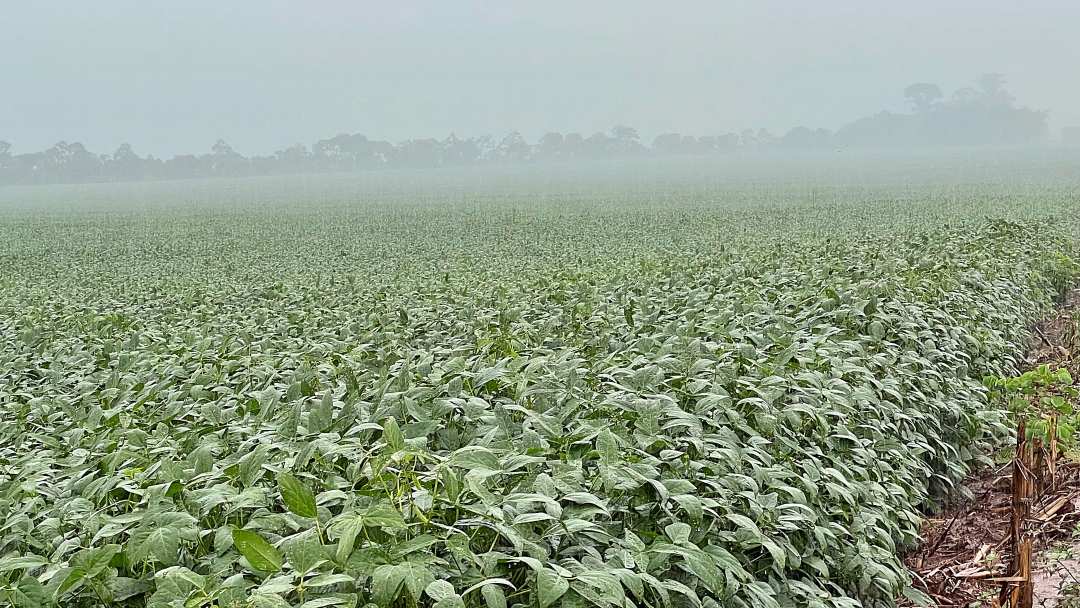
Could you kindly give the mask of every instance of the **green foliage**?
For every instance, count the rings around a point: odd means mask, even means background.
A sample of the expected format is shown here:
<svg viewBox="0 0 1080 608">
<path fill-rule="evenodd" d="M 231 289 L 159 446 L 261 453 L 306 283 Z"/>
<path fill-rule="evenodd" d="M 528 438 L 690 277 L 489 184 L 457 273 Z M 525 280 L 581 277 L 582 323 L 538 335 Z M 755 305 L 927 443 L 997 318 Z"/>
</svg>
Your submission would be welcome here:
<svg viewBox="0 0 1080 608">
<path fill-rule="evenodd" d="M 315 495 L 304 483 L 294 476 L 287 473 L 280 473 L 277 478 L 282 498 L 289 511 L 298 516 L 317 520 L 318 514 Z"/>
<path fill-rule="evenodd" d="M 248 530 L 233 529 L 232 534 L 233 544 L 247 560 L 251 567 L 257 570 L 267 572 L 279 572 L 282 567 L 282 558 L 279 552 L 256 533 Z"/>
<path fill-rule="evenodd" d="M 1056 435 L 1065 447 L 1075 447 L 1075 442 L 1073 438 L 1078 422 L 1078 414 L 1075 410 L 1076 401 L 1080 394 L 1074 386 L 1073 378 L 1066 368 L 1052 371 L 1048 365 L 1039 365 L 1037 369 L 1028 371 L 1018 376 L 1004 378 L 989 376 L 984 379 L 991 400 L 1003 404 L 1016 418 L 1027 420 L 1027 438 L 1041 437 L 1045 442 L 1050 439 L 1050 414 L 1057 414 Z"/>
<path fill-rule="evenodd" d="M 980 377 L 1015 377 L 1030 325 L 1072 279 L 1073 241 L 1054 221 L 985 220 L 1033 207 L 962 192 L 945 205 L 933 197 L 876 204 L 859 188 L 839 203 L 790 206 L 789 191 L 747 190 L 757 205 L 674 184 L 678 204 L 650 203 L 658 185 L 631 180 L 617 207 L 595 196 L 582 203 L 550 184 L 550 207 L 528 207 L 530 189 L 497 193 L 514 200 L 454 209 L 445 200 L 425 208 L 412 194 L 395 207 L 110 214 L 4 215 L 0 232 L 0 595 L 14 606 L 414 606 L 514 608 L 893 605 L 899 597 L 920 598 L 897 554 L 916 542 L 922 511 L 943 498 L 1009 434 L 1008 413 L 990 402 Z"/>
</svg>

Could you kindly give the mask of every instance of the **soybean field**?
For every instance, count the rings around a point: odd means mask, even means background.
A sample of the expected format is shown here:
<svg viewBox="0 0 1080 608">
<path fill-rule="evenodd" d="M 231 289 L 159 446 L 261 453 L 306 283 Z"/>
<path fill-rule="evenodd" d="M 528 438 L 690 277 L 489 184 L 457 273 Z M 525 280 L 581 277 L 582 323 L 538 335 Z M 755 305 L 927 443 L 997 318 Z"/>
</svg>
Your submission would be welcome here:
<svg viewBox="0 0 1080 608">
<path fill-rule="evenodd" d="M 1080 281 L 1080 157 L 1058 153 L 1012 160 L 974 153 L 936 158 L 794 159 L 782 167 L 746 160 L 479 169 L 0 189 L 0 601 L 13 606 L 503 608 L 662 608 L 880 606 L 923 601 L 900 557 L 917 543 L 921 519 L 1010 436 L 1005 413 L 988 403 L 983 377 L 1017 374 L 1034 323 Z"/>
</svg>

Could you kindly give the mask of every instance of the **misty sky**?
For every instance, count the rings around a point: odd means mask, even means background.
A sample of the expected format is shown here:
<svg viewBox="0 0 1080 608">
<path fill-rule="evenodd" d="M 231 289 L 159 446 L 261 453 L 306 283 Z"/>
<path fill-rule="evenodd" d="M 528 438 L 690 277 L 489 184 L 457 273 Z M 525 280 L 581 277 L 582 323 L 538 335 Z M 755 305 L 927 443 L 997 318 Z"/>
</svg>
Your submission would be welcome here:
<svg viewBox="0 0 1080 608">
<path fill-rule="evenodd" d="M 13 144 L 15 153 L 43 150 L 59 140 L 80 141 L 93 151 L 111 153 L 121 142 L 130 142 L 138 153 L 166 157 L 182 153 L 204 153 L 221 136 L 242 154 L 268 154 L 300 141 L 308 144 L 344 131 L 397 142 L 412 138 L 521 133 L 531 141 L 548 131 L 591 133 L 621 123 L 636 127 L 646 144 L 663 131 L 707 135 L 765 127 L 777 135 L 798 124 L 832 129 L 881 110 L 905 111 L 901 91 L 908 83 L 927 81 L 939 84 L 947 96 L 985 71 L 1003 72 L 1019 105 L 1051 110 L 1052 136 L 1080 119 L 1080 1 L 1048 1 L 735 1 L 407 2 L 224 0 L 67 2 L 0 0 L 0 138 Z"/>
</svg>

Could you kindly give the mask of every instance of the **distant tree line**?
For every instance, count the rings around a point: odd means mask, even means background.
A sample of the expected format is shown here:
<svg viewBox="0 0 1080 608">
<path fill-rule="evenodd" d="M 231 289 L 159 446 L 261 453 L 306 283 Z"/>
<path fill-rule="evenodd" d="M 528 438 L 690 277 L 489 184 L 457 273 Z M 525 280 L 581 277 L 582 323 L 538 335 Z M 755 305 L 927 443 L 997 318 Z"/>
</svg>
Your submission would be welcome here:
<svg viewBox="0 0 1080 608">
<path fill-rule="evenodd" d="M 634 128 L 618 125 L 608 133 L 600 132 L 590 135 L 549 133 L 533 144 L 515 132 L 498 141 L 488 136 L 459 139 L 452 133 L 445 139 L 417 139 L 394 144 L 345 133 L 315 143 L 311 148 L 299 143 L 269 156 L 244 157 L 219 138 L 208 154 L 176 156 L 168 160 L 139 156 L 128 143 L 122 144 L 112 155 L 91 153 L 81 143 L 60 142 L 43 152 L 11 155 L 11 145 L 0 139 L 0 185 L 13 185 L 177 179 L 229 176 L 257 176 L 308 173 L 352 172 L 375 169 L 424 168 L 631 159 L 651 157 L 723 155 L 754 150 L 823 150 L 833 148 L 1024 144 L 1047 139 L 1047 112 L 1013 107 L 1014 98 L 1004 90 L 1005 79 L 999 74 L 985 74 L 976 79 L 977 88 L 961 88 L 945 103 L 939 86 L 927 83 L 912 84 L 903 91 L 912 111 L 909 115 L 883 112 L 834 131 L 797 127 L 782 136 L 774 136 L 764 129 L 712 136 L 661 134 L 647 148 Z"/>
<path fill-rule="evenodd" d="M 977 88 L 965 87 L 956 91 L 948 101 L 944 101 L 940 87 L 930 83 L 916 83 L 904 89 L 905 100 L 913 107 L 911 114 L 896 114 L 885 112 L 861 119 L 837 132 L 834 138 L 844 145 L 851 147 L 880 146 L 894 147 L 911 146 L 941 146 L 1007 144 L 1023 144 L 1045 140 L 1048 134 L 1047 112 L 1013 107 L 1015 98 L 1004 90 L 1005 80 L 1000 73 L 986 73 L 976 79 Z"/>
</svg>

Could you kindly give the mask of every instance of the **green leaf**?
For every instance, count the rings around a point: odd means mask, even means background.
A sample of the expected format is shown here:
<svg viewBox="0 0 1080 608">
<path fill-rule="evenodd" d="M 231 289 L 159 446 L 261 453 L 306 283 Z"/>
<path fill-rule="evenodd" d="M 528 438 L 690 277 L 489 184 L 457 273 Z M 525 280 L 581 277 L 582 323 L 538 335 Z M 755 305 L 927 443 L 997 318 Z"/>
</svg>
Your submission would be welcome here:
<svg viewBox="0 0 1080 608">
<path fill-rule="evenodd" d="M 233 543 L 253 568 L 266 572 L 279 572 L 282 567 L 282 558 L 280 553 L 271 545 L 255 532 L 234 528 L 232 532 Z"/>
<path fill-rule="evenodd" d="M 506 608 L 506 599 L 503 589 L 498 585 L 492 584 L 488 584 L 481 587 L 481 592 L 484 598 L 487 608 Z"/>
<path fill-rule="evenodd" d="M 21 569 L 27 569 L 32 570 L 48 563 L 48 560 L 43 557 L 36 555 L 27 555 L 23 556 L 17 556 L 0 559 L 0 573 L 3 573 Z"/>
<path fill-rule="evenodd" d="M 148 550 L 154 557 L 157 562 L 167 566 L 175 565 L 177 561 L 180 545 L 180 539 L 178 531 L 174 528 L 170 527 L 159 527 L 150 531 L 145 540 Z"/>
<path fill-rule="evenodd" d="M 362 515 L 356 511 L 343 514 L 334 520 L 329 529 L 332 534 L 336 535 L 338 540 L 335 557 L 336 561 L 340 564 L 345 564 L 354 549 L 356 539 L 362 531 L 364 523 Z"/>
<path fill-rule="evenodd" d="M 455 451 L 451 456 L 449 465 L 472 471 L 476 470 L 483 471 L 500 471 L 502 468 L 496 455 L 488 448 L 481 446 L 465 446 Z"/>
<path fill-rule="evenodd" d="M 269 443 L 261 443 L 253 450 L 244 456 L 239 461 L 239 474 L 240 480 L 244 487 L 248 488 L 252 486 L 261 478 L 264 473 L 263 465 L 266 463 L 270 447 Z"/>
<path fill-rule="evenodd" d="M 599 571 L 583 571 L 577 573 L 576 578 L 578 582 L 583 583 L 598 590 L 604 599 L 616 606 L 621 606 L 625 604 L 625 592 L 618 578 L 611 573 Z M 575 586 L 575 591 L 579 588 Z"/>
<path fill-rule="evenodd" d="M 302 574 L 310 572 L 327 562 L 327 550 L 311 533 L 287 542 L 284 548 L 286 556 L 292 569 Z"/>
<path fill-rule="evenodd" d="M 690 519 L 693 523 L 698 524 L 702 521 L 704 513 L 701 501 L 696 496 L 689 494 L 681 494 L 670 497 L 686 511 Z"/>
<path fill-rule="evenodd" d="M 698 577 L 711 592 L 719 597 L 723 595 L 724 589 L 724 580 L 723 573 L 719 568 L 712 556 L 696 548 L 690 548 L 683 555 L 685 562 L 693 574 Z"/>
<path fill-rule="evenodd" d="M 433 608 L 466 608 L 463 599 L 456 594 L 445 598 L 435 603 Z"/>
<path fill-rule="evenodd" d="M 107 569 L 111 561 L 121 550 L 120 545 L 110 544 L 95 548 L 81 551 L 72 558 L 71 563 L 72 567 L 82 571 L 85 578 L 91 579 L 96 577 Z"/>
<path fill-rule="evenodd" d="M 397 598 L 401 590 L 406 572 L 399 569 L 394 565 L 382 565 L 375 569 L 372 578 L 371 586 L 373 602 L 380 606 L 387 606 Z"/>
<path fill-rule="evenodd" d="M 419 601 L 421 595 L 426 587 L 435 580 L 433 575 L 427 565 L 419 562 L 408 561 L 394 566 L 404 579 L 405 585 L 413 599 Z"/>
<path fill-rule="evenodd" d="M 803 563 L 807 564 L 813 568 L 824 577 L 830 577 L 828 566 L 820 557 L 814 556 L 808 556 L 802 558 Z"/>
<path fill-rule="evenodd" d="M 277 474 L 277 480 L 282 498 L 289 511 L 298 516 L 316 520 L 318 515 L 315 496 L 312 490 L 298 478 L 286 472 Z"/>
<path fill-rule="evenodd" d="M 566 593 L 569 588 L 569 582 L 564 578 L 552 570 L 547 568 L 536 571 L 537 581 L 537 596 L 539 604 L 539 608 L 546 608 L 551 605 Z"/>
<path fill-rule="evenodd" d="M 188 461 L 192 464 L 195 476 L 210 472 L 213 468 L 213 461 L 212 446 L 208 445 L 202 445 L 194 450 L 188 457 Z"/>
<path fill-rule="evenodd" d="M 921 607 L 928 607 L 936 605 L 934 601 L 930 596 L 915 588 L 908 585 L 905 585 L 902 590 L 902 595 L 914 604 Z"/>
<path fill-rule="evenodd" d="M 425 589 L 425 593 L 433 600 L 437 602 L 453 596 L 457 596 L 454 586 L 446 580 L 434 580 Z"/>
<path fill-rule="evenodd" d="M 40 582 L 35 578 L 31 576 L 24 576 L 19 581 L 15 588 L 10 591 L 10 600 L 14 608 L 43 608 L 46 604 L 46 594 L 44 589 Z"/>
<path fill-rule="evenodd" d="M 767 538 L 763 538 L 761 541 L 762 545 L 766 548 L 772 557 L 776 568 L 781 572 L 786 565 L 787 553 L 777 543 Z"/>
<path fill-rule="evenodd" d="M 383 502 L 373 505 L 360 513 L 364 526 L 376 527 L 385 529 L 394 530 L 406 529 L 407 525 L 399 510 L 388 502 Z"/>
<path fill-rule="evenodd" d="M 149 581 L 144 579 L 137 579 L 126 577 L 116 577 L 108 580 L 106 584 L 111 594 L 114 601 L 121 602 L 130 598 L 147 593 L 154 588 L 153 584 Z"/>
<path fill-rule="evenodd" d="M 597 451 L 602 461 L 606 464 L 615 464 L 621 460 L 617 439 L 611 431 L 605 428 L 599 434 L 596 439 L 596 445 Z"/>
<path fill-rule="evenodd" d="M 351 583 L 356 583 L 356 578 L 352 576 L 344 574 L 325 574 L 314 577 L 305 583 L 305 587 L 316 588 L 338 584 Z"/>
<path fill-rule="evenodd" d="M 159 571 L 156 577 L 156 590 L 147 603 L 147 608 L 171 608 L 178 605 L 183 606 L 187 599 L 195 590 L 204 588 L 206 584 L 205 578 L 183 567 L 178 566 Z"/>
<path fill-rule="evenodd" d="M 422 534 L 411 539 L 403 543 L 394 545 L 390 550 L 392 556 L 399 559 L 417 551 L 424 549 L 438 542 L 438 538 L 432 535 L 426 534 Z"/>
<path fill-rule="evenodd" d="M 328 606 L 334 606 L 346 604 L 350 606 L 355 606 L 356 598 L 355 594 L 341 594 L 339 595 L 325 596 L 306 601 L 300 608 L 322 608 Z"/>
<path fill-rule="evenodd" d="M 333 420 L 333 400 L 331 391 L 327 390 L 324 394 L 322 399 L 309 411 L 307 426 L 310 433 L 320 433 L 329 428 Z"/>
<path fill-rule="evenodd" d="M 665 533 L 673 544 L 679 545 L 688 542 L 692 529 L 690 525 L 684 523 L 676 522 L 665 527 Z"/>
<path fill-rule="evenodd" d="M 294 590 L 296 586 L 293 582 L 293 576 L 283 574 L 270 577 L 263 581 L 256 591 L 260 594 L 277 595 L 287 594 Z"/>
<path fill-rule="evenodd" d="M 261 593 L 254 593 L 249 600 L 252 608 L 292 608 L 290 604 L 283 598 L 279 595 L 275 594 Z"/>
<path fill-rule="evenodd" d="M 734 523 L 741 530 L 745 531 L 752 537 L 759 540 L 762 536 L 762 533 L 754 521 L 747 517 L 741 514 L 731 513 L 726 516 L 728 520 Z M 836 484 L 826 484 L 831 486 Z"/>
<path fill-rule="evenodd" d="M 388 445 L 392 452 L 400 451 L 405 445 L 405 440 L 395 417 L 388 417 L 383 424 L 383 439 Z"/>
</svg>

